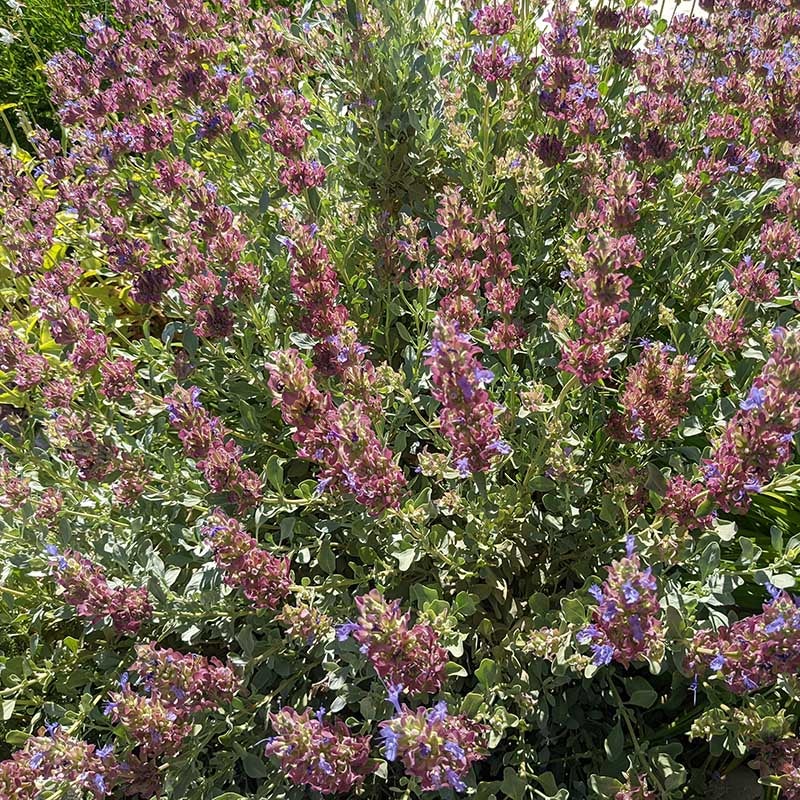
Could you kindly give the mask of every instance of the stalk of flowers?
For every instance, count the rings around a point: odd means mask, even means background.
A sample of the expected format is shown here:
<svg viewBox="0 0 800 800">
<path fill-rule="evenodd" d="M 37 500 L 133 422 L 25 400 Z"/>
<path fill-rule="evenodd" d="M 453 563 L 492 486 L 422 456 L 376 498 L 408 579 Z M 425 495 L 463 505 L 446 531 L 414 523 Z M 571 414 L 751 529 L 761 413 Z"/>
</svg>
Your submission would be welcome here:
<svg viewBox="0 0 800 800">
<path fill-rule="evenodd" d="M 341 641 L 352 635 L 359 644 L 361 650 L 369 659 L 378 675 L 389 685 L 402 687 L 407 693 L 438 692 L 446 678 L 447 652 L 439 643 L 439 635 L 428 623 L 420 623 L 410 626 L 410 612 L 402 613 L 399 600 L 387 601 L 376 589 L 366 594 L 356 598 L 355 602 L 359 613 L 356 622 L 342 624 L 337 630 L 337 636 Z"/>
<path fill-rule="evenodd" d="M 612 423 L 618 436 L 624 440 L 660 439 L 666 436 L 678 426 L 688 411 L 693 379 L 691 359 L 685 355 L 671 355 L 675 349 L 666 345 L 658 345 L 646 342 L 640 361 L 628 371 L 625 387 L 620 394 L 620 403 L 624 410 L 622 414 L 612 415 Z"/>
<path fill-rule="evenodd" d="M 288 594 L 291 586 L 289 557 L 276 557 L 259 546 L 257 540 L 248 533 L 239 521 L 226 515 L 221 509 L 216 509 L 209 523 L 203 527 L 204 536 L 209 540 L 218 566 L 227 585 L 237 588 L 257 607 L 275 609 Z"/>
<path fill-rule="evenodd" d="M 539 107 L 548 117 L 566 124 L 571 132 L 581 137 L 593 137 L 608 126 L 607 112 L 602 108 L 598 87 L 600 70 L 598 65 L 589 63 L 580 56 L 581 46 L 577 13 L 567 2 L 556 2 L 545 21 L 548 25 L 540 40 L 543 58 L 535 70 L 541 86 L 538 97 Z"/>
<path fill-rule="evenodd" d="M 763 605 L 763 613 L 749 616 L 717 631 L 709 630 L 698 631 L 692 639 L 686 661 L 687 670 L 699 676 L 712 676 L 723 681 L 732 692 L 741 694 L 770 686 L 782 675 L 793 675 L 800 667 L 800 610 L 788 594 L 768 586 L 773 598 Z"/>
<path fill-rule="evenodd" d="M 295 428 L 292 438 L 298 446 L 298 455 L 321 464 L 319 492 L 327 490 L 343 490 L 352 494 L 357 501 L 375 512 L 398 506 L 405 489 L 406 481 L 401 469 L 395 464 L 390 450 L 379 441 L 363 404 L 347 400 L 337 407 L 329 393 L 322 394 L 316 385 L 315 371 L 300 358 L 298 351 L 290 348 L 272 353 L 269 385 L 275 396 L 273 403 L 280 406 L 283 422 Z"/>
<path fill-rule="evenodd" d="M 28 499 L 31 493 L 29 481 L 23 477 L 18 476 L 7 460 L 3 459 L 0 463 L 0 509 L 7 511 L 20 509 Z"/>
<path fill-rule="evenodd" d="M 759 770 L 761 778 L 772 786 L 779 786 L 781 800 L 800 800 L 800 740 L 795 736 L 789 736 L 779 740 L 760 745 L 756 749 L 755 758 L 748 764 Z"/>
<path fill-rule="evenodd" d="M 198 399 L 201 390 L 194 386 L 187 389 L 176 385 L 171 394 L 164 398 L 172 426 L 177 429 L 185 453 L 194 459 L 213 492 L 227 492 L 240 511 L 249 509 L 258 503 L 262 495 L 261 480 L 257 474 L 241 465 L 243 451 L 228 435 L 228 431 L 218 418 L 210 416 Z"/>
<path fill-rule="evenodd" d="M 294 605 L 286 604 L 282 607 L 280 614 L 276 616 L 276 620 L 285 626 L 287 636 L 300 640 L 310 647 L 333 631 L 333 622 L 329 616 L 317 608 L 310 602 L 296 601 Z"/>
<path fill-rule="evenodd" d="M 138 674 L 143 687 L 148 694 L 156 693 L 175 710 L 181 713 L 192 714 L 229 703 L 238 690 L 240 682 L 232 666 L 224 664 L 217 658 L 208 658 L 192 653 L 184 654 L 169 648 L 161 648 L 154 642 L 136 645 L 137 660 L 127 669 Z"/>
<path fill-rule="evenodd" d="M 740 408 L 729 421 L 710 458 L 704 462 L 705 483 L 711 498 L 723 511 L 744 513 L 750 505 L 750 494 L 758 492 L 769 481 L 776 470 L 791 460 L 794 449 L 794 437 L 800 426 L 800 337 L 796 331 L 777 329 L 773 332 L 775 348 L 752 385 L 747 398 L 740 403 Z"/>
<path fill-rule="evenodd" d="M 276 713 L 270 713 L 270 721 L 276 734 L 267 741 L 265 754 L 276 759 L 289 782 L 296 786 L 306 786 L 323 794 L 350 792 L 377 770 L 378 762 L 369 757 L 371 736 L 353 736 L 345 723 L 340 718 L 332 722 L 324 718 L 324 708 L 314 715 L 309 707 L 301 713 L 290 707 L 285 707 Z"/>
<path fill-rule="evenodd" d="M 255 109 L 257 121 L 265 127 L 261 138 L 285 159 L 279 173 L 281 181 L 291 194 L 299 194 L 305 189 L 319 185 L 325 180 L 325 170 L 317 161 L 304 159 L 302 152 L 309 136 L 304 122 L 310 110 L 310 104 L 297 89 L 303 70 L 303 65 L 306 55 L 300 43 L 291 41 L 285 32 L 291 21 L 280 14 L 257 16 L 252 22 L 251 31 L 247 33 L 243 78 L 243 84 L 256 100 Z"/>
<path fill-rule="evenodd" d="M 615 795 L 614 800 L 659 800 L 659 796 L 656 791 L 650 789 L 645 775 L 638 775 L 629 777 L 624 784 Z"/>
<path fill-rule="evenodd" d="M 325 376 L 355 377 L 365 372 L 370 382 L 374 377 L 374 367 L 364 357 L 367 349 L 357 341 L 347 308 L 339 302 L 339 279 L 327 249 L 318 236 L 316 225 L 303 225 L 290 218 L 283 224 L 288 235 L 285 241 L 289 251 L 291 266 L 291 288 L 302 310 L 300 329 L 319 341 L 314 349 L 314 363 L 318 370 Z"/>
<path fill-rule="evenodd" d="M 84 481 L 101 481 L 113 472 L 118 464 L 119 451 L 116 445 L 105 437 L 101 438 L 94 432 L 90 415 L 68 410 L 55 416 L 48 424 L 47 429 L 52 444 L 60 449 L 60 454 L 64 461 L 75 465 L 79 478 Z"/>
<path fill-rule="evenodd" d="M 714 514 L 699 514 L 700 509 L 707 499 L 707 491 L 701 483 L 691 481 L 681 475 L 675 475 L 669 479 L 661 508 L 659 510 L 660 515 L 672 521 L 678 528 L 688 530 L 701 530 L 710 527 L 714 519 Z"/>
<path fill-rule="evenodd" d="M 464 779 L 472 764 L 486 757 L 486 741 L 488 727 L 463 715 L 452 715 L 448 713 L 447 704 L 443 700 L 432 708 L 421 707 L 413 711 L 404 705 L 397 704 L 397 715 L 380 723 L 380 733 L 386 758 L 390 761 L 400 758 L 408 775 L 418 778 L 422 791 L 435 791 L 446 787 L 462 793 L 467 787 Z"/>
<path fill-rule="evenodd" d="M 185 654 L 150 643 L 136 645 L 137 659 L 128 669 L 139 675 L 140 692 L 134 691 L 127 670 L 121 677 L 118 691 L 110 693 L 104 712 L 116 724 L 121 724 L 139 748 L 138 758 L 143 762 L 150 762 L 160 757 L 176 754 L 192 731 L 194 716 L 199 712 L 230 703 L 239 686 L 239 680 L 231 667 L 224 665 L 216 658 L 209 659 L 196 654 Z"/>
<path fill-rule="evenodd" d="M 592 623 L 576 635 L 579 644 L 591 644 L 593 663 L 597 666 L 609 665 L 613 659 L 627 668 L 632 662 L 644 659 L 660 660 L 664 651 L 664 639 L 657 590 L 658 586 L 650 568 L 643 569 L 639 556 L 634 551 L 633 538 L 628 537 L 626 558 L 613 562 L 608 569 L 608 576 L 601 586 L 594 585 L 588 590 L 598 604 L 592 612 Z"/>
<path fill-rule="evenodd" d="M 418 264 L 414 277 L 417 285 L 435 287 L 440 293 L 439 314 L 457 323 L 461 330 L 467 331 L 479 326 L 481 322 L 480 300 L 482 291 L 485 298 L 485 311 L 497 317 L 490 327 L 488 339 L 494 350 L 516 347 L 524 338 L 524 328 L 513 316 L 521 296 L 521 290 L 513 284 L 510 277 L 517 268 L 513 263 L 505 224 L 492 212 L 484 219 L 476 220 L 471 206 L 464 201 L 460 187 L 447 187 L 440 198 L 436 218 L 443 230 L 434 238 L 434 247 L 438 260 L 433 270 L 427 266 L 428 240 L 419 237 L 415 229 L 419 222 L 407 221 L 403 227 L 403 238 L 399 243 L 400 249 L 409 260 Z M 473 231 L 476 227 L 481 230 L 478 235 Z"/>
<path fill-rule="evenodd" d="M 576 320 L 581 336 L 566 343 L 562 351 L 562 358 L 559 368 L 576 376 L 585 387 L 609 376 L 608 361 L 613 345 L 624 335 L 628 312 L 621 307 L 629 298 L 629 288 L 632 281 L 624 272 L 640 266 L 642 254 L 633 235 L 615 237 L 600 229 L 598 233 L 589 235 L 590 246 L 584 255 L 585 269 L 575 280 L 575 284 L 582 294 L 585 307 Z"/>
<path fill-rule="evenodd" d="M 61 556 L 55 547 L 49 546 L 48 551 L 51 560 L 52 574 L 57 584 L 62 588 L 64 600 L 75 608 L 78 615 L 98 626 L 108 617 L 117 632 L 135 635 L 144 623 L 152 617 L 153 609 L 147 589 L 143 587 L 114 587 L 110 585 L 103 569 L 88 558 L 72 550 L 68 550 Z"/>
<path fill-rule="evenodd" d="M 459 474 L 465 477 L 471 473 L 487 471 L 496 455 L 507 455 L 511 449 L 502 438 L 495 418 L 498 410 L 484 387 L 494 376 L 491 371 L 483 367 L 476 356 L 480 351 L 467 334 L 460 332 L 457 323 L 437 315 L 430 348 L 426 353 L 426 365 L 430 367 L 434 397 L 442 405 L 439 415 L 442 434 L 452 446 L 452 461 Z"/>
<path fill-rule="evenodd" d="M 176 755 L 181 749 L 185 740 L 191 735 L 193 724 L 191 717 L 180 713 L 155 692 L 145 695 L 137 694 L 127 685 L 118 692 L 110 693 L 110 698 L 105 707 L 105 713 L 115 725 L 121 725 L 138 749 L 138 757 L 145 762 L 153 762 L 162 757 Z"/>
<path fill-rule="evenodd" d="M 110 745 L 100 748 L 71 736 L 57 724 L 51 724 L 39 731 L 38 735 L 30 737 L 22 748 L 14 753 L 11 758 L 0 763 L 0 797 L 16 800 L 37 800 L 45 796 L 88 796 L 97 800 L 109 796 L 119 775 L 120 769 Z"/>
<path fill-rule="evenodd" d="M 481 271 L 487 303 L 487 310 L 500 317 L 494 321 L 488 333 L 488 341 L 495 351 L 517 347 L 524 339 L 525 333 L 522 323 L 512 318 L 519 303 L 522 291 L 511 282 L 510 277 L 517 268 L 513 263 L 505 223 L 498 219 L 493 210 L 482 222 L 483 233 L 480 243 L 484 256 L 481 262 Z"/>
<path fill-rule="evenodd" d="M 477 305 L 480 292 L 481 266 L 476 257 L 482 239 L 471 230 L 476 223 L 472 207 L 463 200 L 461 188 L 449 187 L 443 193 L 437 209 L 436 220 L 443 229 L 434 239 L 435 250 L 439 261 L 431 272 L 422 263 L 415 277 L 419 284 L 436 286 L 443 294 L 439 307 L 442 314 L 457 322 L 463 330 L 470 330 L 478 326 L 481 320 Z"/>
<path fill-rule="evenodd" d="M 0 370 L 7 372 L 14 372 L 13 382 L 19 389 L 26 391 L 39 384 L 45 379 L 48 368 L 47 360 L 40 354 L 33 351 L 17 334 L 10 324 L 10 315 L 6 315 L 0 322 Z"/>
</svg>

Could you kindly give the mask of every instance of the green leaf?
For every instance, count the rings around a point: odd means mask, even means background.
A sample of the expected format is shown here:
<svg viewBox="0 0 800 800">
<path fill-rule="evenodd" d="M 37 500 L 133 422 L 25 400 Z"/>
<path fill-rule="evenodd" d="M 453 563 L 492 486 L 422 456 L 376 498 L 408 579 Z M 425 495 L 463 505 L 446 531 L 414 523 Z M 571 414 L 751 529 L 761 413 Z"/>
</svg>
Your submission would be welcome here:
<svg viewBox="0 0 800 800">
<path fill-rule="evenodd" d="M 284 475 L 282 466 L 279 457 L 273 454 L 267 461 L 266 470 L 267 479 L 275 490 L 282 493 Z"/>
<path fill-rule="evenodd" d="M 251 778 L 257 779 L 266 777 L 268 773 L 265 765 L 262 760 L 252 753 L 245 753 L 241 755 L 241 759 L 245 773 Z"/>
<path fill-rule="evenodd" d="M 318 561 L 321 568 L 328 574 L 333 574 L 336 569 L 336 560 L 328 541 L 323 541 L 318 552 Z"/>
<path fill-rule="evenodd" d="M 503 772 L 503 780 L 500 788 L 503 793 L 514 800 L 523 800 L 527 786 L 527 782 L 519 777 L 515 769 L 511 767 L 506 767 Z"/>
<path fill-rule="evenodd" d="M 7 721 L 12 717 L 15 707 L 16 703 L 16 699 L 7 699 L 2 701 L 2 705 L 0 708 L 0 718 L 3 721 Z"/>
<path fill-rule="evenodd" d="M 586 620 L 586 609 L 582 602 L 576 598 L 566 598 L 562 598 L 560 605 L 562 613 L 566 621 L 575 624 L 583 624 Z"/>
<path fill-rule="evenodd" d="M 357 6 L 355 0 L 346 0 L 346 9 L 348 18 L 351 24 L 354 28 L 358 28 L 358 15 Z"/>
<path fill-rule="evenodd" d="M 497 683 L 499 671 L 495 661 L 487 658 L 483 658 L 479 666 L 475 671 L 475 676 L 483 687 L 488 687 Z"/>
<path fill-rule="evenodd" d="M 655 762 L 662 773 L 664 777 L 664 785 L 668 792 L 679 787 L 686 781 L 686 769 L 672 758 L 669 754 L 662 752 L 655 757 Z"/>
<path fill-rule="evenodd" d="M 475 692 L 471 692 L 465 696 L 461 704 L 460 711 L 462 714 L 468 717 L 475 717 L 484 703 L 484 698 L 482 694 Z"/>
<path fill-rule="evenodd" d="M 665 496 L 667 489 L 667 482 L 660 470 L 653 463 L 647 463 L 647 479 L 645 485 L 647 489 L 653 492 L 661 497 Z"/>
<path fill-rule="evenodd" d="M 645 678 L 637 676 L 626 682 L 631 704 L 643 708 L 649 708 L 656 702 L 658 695 Z"/>
<path fill-rule="evenodd" d="M 270 187 L 268 186 L 263 189 L 263 190 L 259 198 L 258 207 L 260 213 L 264 214 L 268 211 L 270 204 L 271 198 Z"/>
<path fill-rule="evenodd" d="M 614 778 L 605 776 L 592 775 L 589 780 L 589 785 L 593 793 L 604 800 L 615 797 L 622 787 L 620 781 Z"/>
<path fill-rule="evenodd" d="M 624 738 L 622 730 L 621 723 L 618 721 L 609 734 L 604 743 L 604 749 L 608 759 L 613 762 L 617 760 L 623 755 L 624 749 Z"/>
<path fill-rule="evenodd" d="M 406 550 L 398 551 L 393 554 L 398 562 L 400 571 L 403 572 L 408 571 L 416 559 L 417 557 L 417 549 L 413 547 Z"/>
</svg>

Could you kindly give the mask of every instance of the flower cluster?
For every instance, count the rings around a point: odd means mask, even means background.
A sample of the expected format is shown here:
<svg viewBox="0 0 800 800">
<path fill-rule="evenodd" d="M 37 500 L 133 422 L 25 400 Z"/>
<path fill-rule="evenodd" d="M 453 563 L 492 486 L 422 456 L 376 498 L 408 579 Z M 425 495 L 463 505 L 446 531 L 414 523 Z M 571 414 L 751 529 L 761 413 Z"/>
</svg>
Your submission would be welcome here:
<svg viewBox="0 0 800 800">
<path fill-rule="evenodd" d="M 510 240 L 503 222 L 492 211 L 483 219 L 476 220 L 472 207 L 465 201 L 459 188 L 449 188 L 441 195 L 435 220 L 443 228 L 433 241 L 438 261 L 432 270 L 425 265 L 428 248 L 427 239 L 417 238 L 409 230 L 409 240 L 404 240 L 403 251 L 409 259 L 420 263 L 414 278 L 419 284 L 434 287 L 440 292 L 439 317 L 455 322 L 461 330 L 468 331 L 478 327 L 481 321 L 480 299 L 482 290 L 485 301 L 485 311 L 497 317 L 490 326 L 488 340 L 495 350 L 514 348 L 524 340 L 524 331 L 519 321 L 513 318 L 521 297 L 521 289 L 512 283 L 511 276 L 516 270 L 509 247 Z M 473 231 L 476 226 L 480 233 Z"/>
<path fill-rule="evenodd" d="M 508 3 L 495 3 L 480 7 L 471 14 L 470 18 L 477 32 L 484 36 L 495 36 L 507 34 L 513 27 L 516 21 L 512 5 Z"/>
<path fill-rule="evenodd" d="M 702 484 L 693 482 L 680 475 L 675 475 L 668 481 L 663 503 L 659 511 L 662 516 L 670 520 L 680 528 L 688 530 L 696 530 L 708 528 L 712 524 L 713 516 L 699 513 L 700 508 L 707 498 L 707 492 Z"/>
<path fill-rule="evenodd" d="M 37 353 L 24 342 L 11 326 L 10 316 L 6 315 L 0 322 L 0 368 L 5 372 L 14 372 L 13 383 L 22 390 L 28 390 L 44 381 L 48 366 L 45 357 Z"/>
<path fill-rule="evenodd" d="M 769 481 L 776 470 L 791 459 L 794 449 L 794 436 L 800 428 L 800 336 L 796 332 L 779 329 L 774 332 L 776 346 L 757 378 L 753 382 L 747 397 L 740 402 L 740 408 L 728 423 L 710 458 L 704 463 L 705 483 L 711 497 L 723 511 L 745 512 L 749 506 L 751 494 L 760 492 Z"/>
<path fill-rule="evenodd" d="M 614 800 L 658 800 L 658 795 L 655 791 L 650 789 L 645 775 L 638 775 L 629 779 L 614 796 Z"/>
<path fill-rule="evenodd" d="M 108 796 L 121 772 L 111 746 L 100 748 L 71 736 L 57 724 L 50 724 L 37 735 L 28 739 L 23 748 L 14 753 L 12 758 L 0 763 L 0 797 L 17 800 L 35 800 L 51 793 L 80 791 L 97 800 Z"/>
<path fill-rule="evenodd" d="M 543 33 L 540 44 L 544 57 L 535 69 L 541 86 L 538 92 L 538 105 L 547 116 L 567 125 L 572 132 L 580 136 L 595 136 L 609 125 L 607 115 L 602 106 L 598 89 L 599 79 L 599 67 L 580 57 L 581 50 L 578 15 L 568 2 L 557 0 L 545 20 L 549 28 Z"/>
<path fill-rule="evenodd" d="M 298 786 L 307 786 L 324 794 L 331 794 L 351 791 L 378 768 L 378 763 L 369 757 L 371 736 L 353 736 L 344 722 L 338 719 L 332 722 L 325 719 L 323 708 L 314 716 L 310 708 L 301 713 L 286 706 L 278 712 L 269 715 L 275 734 L 269 739 L 265 748 L 265 754 L 275 758 L 279 762 L 281 770 L 292 783 Z"/>
<path fill-rule="evenodd" d="M 452 715 L 448 713 L 447 704 L 442 701 L 432 708 L 421 707 L 413 711 L 404 705 L 398 707 L 396 716 L 379 724 L 386 758 L 390 761 L 399 758 L 408 774 L 418 778 L 422 791 L 434 791 L 445 788 L 451 788 L 461 793 L 467 789 L 464 779 L 472 764 L 486 756 L 485 743 L 488 728 L 463 715 Z"/>
<path fill-rule="evenodd" d="M 494 83 L 507 80 L 511 77 L 514 67 L 523 60 L 506 41 L 496 41 L 486 46 L 475 45 L 473 52 L 472 67 L 473 72 L 488 83 Z"/>
<path fill-rule="evenodd" d="M 57 549 L 51 546 L 48 550 L 54 579 L 62 589 L 64 600 L 75 608 L 78 614 L 94 625 L 101 625 L 105 619 L 110 619 L 113 626 L 118 633 L 137 634 L 143 623 L 151 618 L 153 609 L 147 588 L 113 587 L 109 584 L 104 569 L 85 556 L 69 549 L 59 556 Z"/>
<path fill-rule="evenodd" d="M 469 336 L 459 330 L 457 323 L 438 317 L 435 324 L 431 346 L 427 353 L 426 363 L 430 368 L 434 388 L 433 395 L 441 404 L 440 417 L 441 432 L 452 447 L 452 462 L 461 476 L 488 470 L 495 456 L 510 454 L 510 447 L 501 437 L 496 417 L 497 408 L 484 387 L 495 377 L 491 371 L 483 367 L 477 357 L 481 349 L 472 342 Z"/>
<path fill-rule="evenodd" d="M 119 464 L 119 450 L 115 443 L 106 435 L 99 435 L 95 430 L 92 418 L 87 414 L 70 410 L 57 414 L 50 422 L 49 433 L 52 443 L 61 450 L 61 456 L 66 462 L 74 464 L 79 478 L 84 481 L 98 482 L 108 477 Z"/>
<path fill-rule="evenodd" d="M 304 642 L 306 646 L 310 646 L 333 630 L 333 624 L 330 617 L 311 604 L 299 601 L 295 605 L 285 604 L 276 619 L 285 626 L 287 635 Z"/>
<path fill-rule="evenodd" d="M 773 598 L 763 606 L 762 614 L 752 615 L 716 631 L 710 630 L 698 631 L 692 640 L 686 664 L 688 671 L 701 675 L 710 675 L 721 679 L 730 690 L 738 694 L 771 686 L 780 675 L 793 675 L 800 666 L 800 610 L 788 594 L 770 587 Z"/>
<path fill-rule="evenodd" d="M 439 635 L 429 624 L 421 623 L 410 626 L 410 612 L 402 613 L 399 600 L 387 601 L 376 589 L 367 594 L 357 597 L 355 601 L 359 614 L 356 621 L 339 626 L 337 634 L 341 640 L 352 634 L 369 659 L 378 675 L 388 684 L 412 694 L 423 692 L 437 692 L 446 679 L 447 652 L 439 645 Z"/>
<path fill-rule="evenodd" d="M 290 257 L 292 291 L 303 312 L 299 328 L 317 340 L 314 349 L 314 364 L 323 375 L 337 375 L 349 383 L 357 383 L 365 377 L 372 378 L 374 371 L 371 363 L 365 359 L 366 348 L 358 342 L 347 308 L 338 301 L 339 287 L 337 274 L 327 249 L 320 239 L 315 225 L 303 225 L 289 219 L 284 225 L 289 236 L 286 241 Z"/>
<path fill-rule="evenodd" d="M 289 349 L 272 353 L 269 384 L 274 394 L 273 404 L 281 406 L 282 419 L 295 429 L 291 437 L 298 445 L 298 455 L 316 462 L 322 466 L 318 492 L 341 490 L 351 493 L 359 503 L 376 512 L 398 506 L 406 483 L 401 469 L 394 463 L 391 451 L 379 441 L 364 403 L 347 400 L 336 406 L 330 393 L 322 393 L 316 385 L 315 371 L 304 362 L 296 350 Z"/>
<path fill-rule="evenodd" d="M 577 639 L 580 644 L 591 644 L 593 663 L 597 666 L 609 665 L 613 659 L 626 667 L 633 662 L 646 658 L 657 662 L 663 655 L 664 641 L 656 581 L 650 568 L 643 569 L 638 555 L 634 552 L 632 539 L 628 540 L 626 557 L 613 563 L 608 569 L 608 576 L 601 586 L 593 585 L 589 591 L 598 604 L 593 611 L 591 624 L 578 633 Z"/>
<path fill-rule="evenodd" d="M 128 668 L 139 676 L 139 692 L 133 690 L 127 671 L 122 675 L 118 691 L 111 693 L 105 711 L 116 724 L 121 724 L 139 748 L 139 758 L 145 763 L 161 756 L 176 754 L 192 730 L 193 718 L 198 712 L 229 703 L 238 689 L 239 681 L 233 669 L 214 658 L 209 659 L 196 654 L 185 654 L 151 643 L 136 645 L 137 660 Z"/>
<path fill-rule="evenodd" d="M 628 440 L 661 439 L 674 430 L 686 415 L 691 394 L 692 380 L 692 364 L 686 355 L 671 356 L 672 347 L 646 343 L 640 361 L 628 371 L 625 387 L 620 394 L 620 403 L 625 411 L 620 418 L 614 419 L 617 435 Z"/>
<path fill-rule="evenodd" d="M 569 275 L 582 294 L 585 307 L 578 316 L 576 321 L 581 334 L 580 338 L 569 340 L 564 347 L 560 368 L 577 376 L 583 385 L 590 385 L 611 375 L 608 365 L 612 347 L 624 334 L 628 312 L 621 307 L 628 300 L 631 281 L 626 272 L 640 266 L 642 255 L 635 238 L 628 234 L 618 237 L 601 232 L 589 234 L 590 245 L 584 255 L 585 269 L 576 277 Z"/>
<path fill-rule="evenodd" d="M 256 607 L 275 609 L 290 591 L 290 559 L 274 556 L 259 546 L 257 540 L 246 531 L 240 522 L 217 509 L 203 531 L 211 545 L 215 560 L 227 585 L 241 589 L 243 593 Z"/>
<path fill-rule="evenodd" d="M 19 509 L 28 499 L 31 493 L 29 482 L 24 478 L 17 475 L 9 463 L 5 460 L 0 462 L 0 509 L 5 510 L 12 510 Z"/>
<path fill-rule="evenodd" d="M 165 399 L 171 425 L 176 428 L 186 454 L 197 460 L 197 464 L 213 492 L 228 492 L 230 498 L 240 510 L 246 510 L 257 504 L 262 494 L 261 479 L 252 471 L 241 466 L 243 451 L 233 440 L 220 420 L 209 415 L 199 400 L 200 391 L 197 387 L 183 388 L 177 385 Z"/>
<path fill-rule="evenodd" d="M 759 769 L 761 778 L 769 781 L 769 785 L 776 785 L 780 787 L 780 795 L 783 800 L 800 800 L 800 741 L 795 735 L 775 741 L 760 745 L 756 750 L 756 757 L 750 765 Z"/>
</svg>

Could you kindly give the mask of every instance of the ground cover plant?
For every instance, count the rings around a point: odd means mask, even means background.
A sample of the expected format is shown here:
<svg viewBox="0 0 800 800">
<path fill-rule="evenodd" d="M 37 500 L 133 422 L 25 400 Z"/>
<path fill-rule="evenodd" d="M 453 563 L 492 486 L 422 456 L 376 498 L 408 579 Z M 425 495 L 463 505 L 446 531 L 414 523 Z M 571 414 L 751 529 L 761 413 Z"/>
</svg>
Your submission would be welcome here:
<svg viewBox="0 0 800 800">
<path fill-rule="evenodd" d="M 800 421 L 800 110 L 800 9 L 788 2 L 708 0 L 691 16 L 633 4 L 361 2 L 254 8 L 242 0 L 117 0 L 104 16 L 86 18 L 77 48 L 50 56 L 44 68 L 59 123 L 15 116 L 24 136 L 0 154 L 0 426 L 0 642 L 0 798 L 168 798 L 437 797 L 651 800 L 705 797 L 747 775 L 763 798 L 800 798 L 798 559 L 800 555 L 800 474 L 794 465 Z"/>
</svg>

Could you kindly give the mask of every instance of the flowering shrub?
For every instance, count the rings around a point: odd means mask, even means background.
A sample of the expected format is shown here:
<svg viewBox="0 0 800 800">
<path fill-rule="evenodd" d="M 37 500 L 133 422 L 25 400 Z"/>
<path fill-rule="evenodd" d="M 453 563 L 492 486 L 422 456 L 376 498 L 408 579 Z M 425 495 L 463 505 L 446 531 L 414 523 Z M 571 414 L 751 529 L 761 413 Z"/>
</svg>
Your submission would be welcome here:
<svg viewBox="0 0 800 800">
<path fill-rule="evenodd" d="M 53 55 L 45 69 L 61 128 L 51 132 L 20 116 L 26 140 L 0 152 L 0 637 L 0 798 L 160 798 L 442 797 L 656 800 L 711 796 L 728 773 L 744 769 L 768 798 L 800 796 L 798 728 L 800 477 L 795 461 L 800 412 L 800 13 L 790 0 L 704 0 L 691 16 L 628 3 L 364 1 L 248 5 L 246 0 L 115 0 L 105 17 L 87 17 L 73 49 Z"/>
</svg>

